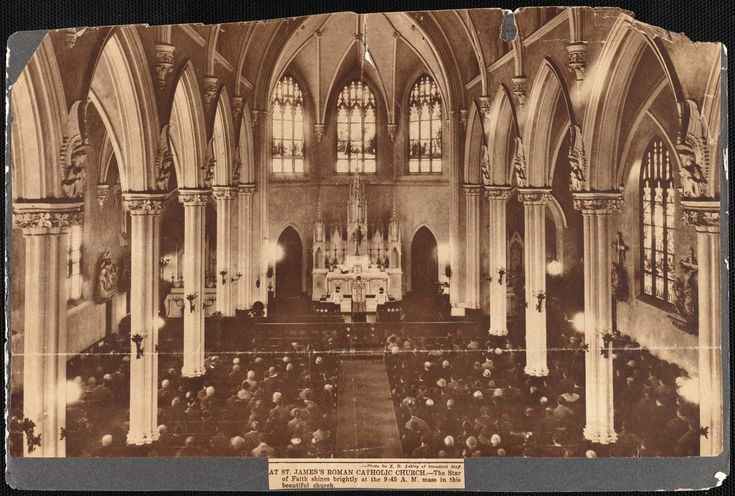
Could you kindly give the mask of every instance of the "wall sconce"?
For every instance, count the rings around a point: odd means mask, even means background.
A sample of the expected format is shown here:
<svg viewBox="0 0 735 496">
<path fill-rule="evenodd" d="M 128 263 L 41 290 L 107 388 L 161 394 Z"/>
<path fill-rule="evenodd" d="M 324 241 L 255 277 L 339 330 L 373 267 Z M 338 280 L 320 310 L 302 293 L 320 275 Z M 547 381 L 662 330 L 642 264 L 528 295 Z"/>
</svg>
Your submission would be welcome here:
<svg viewBox="0 0 735 496">
<path fill-rule="evenodd" d="M 205 301 L 203 305 L 203 309 L 209 308 L 210 307 L 215 303 L 216 299 L 215 297 L 211 297 L 206 300 Z"/>
<path fill-rule="evenodd" d="M 602 335 L 603 346 L 600 351 L 602 356 L 607 359 L 611 350 L 610 346 L 613 342 L 614 338 L 613 334 L 609 332 L 605 333 L 607 334 Z"/>
<path fill-rule="evenodd" d="M 31 420 L 25 417 L 22 422 L 21 427 L 26 436 L 27 448 L 29 453 L 34 451 L 36 447 L 41 447 L 41 438 L 42 434 L 40 433 L 36 435 L 34 431 L 36 426 L 36 424 Z"/>
<path fill-rule="evenodd" d="M 194 300 L 198 297 L 198 293 L 191 293 L 186 295 L 186 299 L 189 301 L 190 309 L 190 313 L 193 313 L 195 309 Z"/>
<path fill-rule="evenodd" d="M 506 273 L 505 269 L 501 267 L 500 269 L 499 267 L 497 271 L 498 275 L 498 285 L 502 285 L 503 283 L 503 279 L 506 274 Z"/>
<path fill-rule="evenodd" d="M 544 301 L 546 297 L 545 293 L 543 291 L 538 293 L 535 296 L 537 300 L 536 307 L 536 311 L 540 313 L 542 312 L 542 306 Z"/>
<path fill-rule="evenodd" d="M 242 276 L 242 273 L 238 272 L 237 272 L 235 277 L 231 277 L 231 282 L 235 282 L 239 280 Z"/>
<path fill-rule="evenodd" d="M 224 269 L 223 269 L 219 271 L 220 276 L 221 274 L 221 279 L 222 285 L 226 284 L 226 278 L 225 276 L 227 275 L 228 271 Z"/>
<path fill-rule="evenodd" d="M 137 333 L 133 336 L 132 335 L 131 341 L 135 344 L 136 348 L 136 359 L 140 359 L 143 355 L 144 349 L 142 345 L 143 340 L 144 338 L 141 334 Z"/>
</svg>

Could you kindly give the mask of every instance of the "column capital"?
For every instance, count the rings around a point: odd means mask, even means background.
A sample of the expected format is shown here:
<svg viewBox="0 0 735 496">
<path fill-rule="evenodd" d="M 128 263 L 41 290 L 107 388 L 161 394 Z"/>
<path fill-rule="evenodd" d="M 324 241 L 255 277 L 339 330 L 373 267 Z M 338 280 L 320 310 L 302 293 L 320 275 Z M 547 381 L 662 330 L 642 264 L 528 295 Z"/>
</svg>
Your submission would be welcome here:
<svg viewBox="0 0 735 496">
<path fill-rule="evenodd" d="M 610 192 L 583 192 L 573 193 L 573 202 L 574 208 L 585 213 L 590 213 L 594 212 L 607 214 L 620 211 L 623 205 L 623 193 L 620 191 L 612 191 Z"/>
<path fill-rule="evenodd" d="M 492 96 L 483 95 L 479 96 L 475 99 L 477 103 L 478 109 L 481 113 L 485 115 L 489 113 L 492 101 Z"/>
<path fill-rule="evenodd" d="M 229 200 L 234 199 L 239 189 L 235 186 L 223 185 L 225 186 L 212 186 L 212 195 L 215 200 Z"/>
<path fill-rule="evenodd" d="M 185 207 L 190 206 L 205 206 L 208 202 L 212 193 L 210 189 L 178 189 L 179 196 L 179 200 Z"/>
<path fill-rule="evenodd" d="M 163 205 L 169 194 L 170 193 L 150 192 L 125 192 L 123 195 L 123 202 L 125 210 L 129 211 L 133 215 L 157 215 L 161 213 Z"/>
<path fill-rule="evenodd" d="M 699 232 L 720 233 L 720 202 L 716 200 L 681 200 L 680 203 L 682 210 L 682 217 L 685 223 L 693 227 Z"/>
<path fill-rule="evenodd" d="M 544 205 L 552 195 L 551 193 L 551 189 L 547 188 L 518 188 L 518 199 L 521 203 L 528 204 L 537 204 Z"/>
<path fill-rule="evenodd" d="M 56 234 L 67 231 L 72 226 L 82 224 L 84 219 L 84 202 L 59 201 L 54 199 L 43 199 L 45 200 L 13 201 L 13 227 L 22 229 L 25 234 Z"/>
<path fill-rule="evenodd" d="M 481 194 L 482 190 L 482 185 L 476 184 L 463 184 L 463 188 L 466 196 L 478 196 Z"/>
<path fill-rule="evenodd" d="M 237 194 L 240 196 L 252 196 L 255 191 L 255 183 L 242 183 L 237 185 Z"/>
<path fill-rule="evenodd" d="M 508 185 L 484 185 L 484 193 L 485 197 L 491 200 L 495 199 L 500 200 L 507 200 L 511 195 L 513 191 L 513 187 Z"/>
</svg>

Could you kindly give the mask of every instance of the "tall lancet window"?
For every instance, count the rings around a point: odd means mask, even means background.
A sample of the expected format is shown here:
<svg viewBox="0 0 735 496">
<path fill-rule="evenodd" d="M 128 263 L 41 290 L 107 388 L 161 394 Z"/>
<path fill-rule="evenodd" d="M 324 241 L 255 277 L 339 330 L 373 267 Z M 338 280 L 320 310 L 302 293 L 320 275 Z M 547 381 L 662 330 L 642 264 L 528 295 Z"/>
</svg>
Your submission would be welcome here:
<svg viewBox="0 0 735 496">
<path fill-rule="evenodd" d="M 337 152 L 336 173 L 376 173 L 376 101 L 373 93 L 368 86 L 361 81 L 353 81 L 344 87 L 337 97 Z"/>
<path fill-rule="evenodd" d="M 273 173 L 294 173 L 299 174 L 304 172 L 304 105 L 302 92 L 297 82 L 291 77 L 285 76 L 277 83 L 273 94 L 272 103 L 272 167 Z"/>
<path fill-rule="evenodd" d="M 67 276 L 68 278 L 68 299 L 73 301 L 78 300 L 82 297 L 82 275 L 81 271 L 82 251 L 82 225 L 76 225 L 70 228 L 69 239 L 68 264 Z"/>
<path fill-rule="evenodd" d="M 643 158 L 641 173 L 641 223 L 642 227 L 641 248 L 641 271 L 643 279 L 642 292 L 663 302 L 673 303 L 674 297 L 675 262 L 674 257 L 674 224 L 675 220 L 674 205 L 674 184 L 670 154 L 662 140 L 657 137 L 652 140 L 647 149 Z"/>
<path fill-rule="evenodd" d="M 441 117 L 441 96 L 435 81 L 425 74 L 417 80 L 411 91 L 409 99 L 409 173 L 441 173 L 442 142 Z"/>
</svg>

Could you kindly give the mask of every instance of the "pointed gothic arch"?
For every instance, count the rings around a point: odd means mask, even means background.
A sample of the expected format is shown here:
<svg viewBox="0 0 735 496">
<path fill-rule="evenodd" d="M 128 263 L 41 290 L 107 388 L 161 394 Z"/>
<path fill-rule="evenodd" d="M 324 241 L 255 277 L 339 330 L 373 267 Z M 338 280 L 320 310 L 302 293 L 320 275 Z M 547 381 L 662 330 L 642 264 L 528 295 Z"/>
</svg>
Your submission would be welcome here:
<svg viewBox="0 0 735 496">
<path fill-rule="evenodd" d="M 96 108 L 106 128 L 118 161 L 122 188 L 126 191 L 147 191 L 156 189 L 156 154 L 159 147 L 160 127 L 155 92 L 147 59 L 139 35 L 134 27 L 128 26 L 111 29 L 95 65 L 89 89 L 89 99 Z"/>
<path fill-rule="evenodd" d="M 64 126 L 67 115 L 66 103 L 60 74 L 50 37 L 47 35 L 13 85 L 11 95 L 12 120 L 11 128 L 13 199 L 45 198 L 62 196 L 61 188 L 62 168 L 60 161 L 60 151 L 64 135 Z"/>
<path fill-rule="evenodd" d="M 303 243 L 303 238 L 293 224 L 288 224 L 282 230 L 277 238 L 274 264 L 275 272 L 275 281 L 276 295 L 279 297 L 293 297 L 302 294 L 304 287 L 304 280 L 307 263 L 304 256 L 306 252 Z"/>
<path fill-rule="evenodd" d="M 524 132 L 524 143 L 527 153 L 527 174 L 529 186 L 541 187 L 550 185 L 553 177 L 554 166 L 553 157 L 556 151 L 551 144 L 556 142 L 559 131 L 559 126 L 555 125 L 560 119 L 564 122 L 575 124 L 573 109 L 564 78 L 552 60 L 547 57 L 543 61 L 534 81 L 529 97 L 528 107 L 525 114 L 531 117 L 526 124 Z M 558 106 L 561 98 L 563 105 L 563 115 L 559 115 Z"/>
<path fill-rule="evenodd" d="M 428 296 L 436 294 L 436 284 L 439 279 L 439 258 L 437 238 L 427 226 L 423 224 L 416 229 L 411 238 L 410 252 L 411 256 L 410 266 L 411 290 L 412 294 L 418 294 L 424 296 Z"/>
<path fill-rule="evenodd" d="M 209 167 L 207 153 L 208 146 L 204 116 L 204 111 L 201 99 L 198 79 L 192 63 L 188 61 L 182 68 L 176 81 L 169 127 L 171 150 L 174 162 L 177 182 L 180 188 L 200 188 L 205 186 L 207 177 Z"/>
<path fill-rule="evenodd" d="M 226 86 L 222 86 L 216 98 L 216 106 L 212 130 L 213 150 L 215 162 L 214 177 L 214 184 L 219 185 L 229 185 L 233 183 L 234 163 L 234 129 L 232 117 L 232 111 Z"/>
<path fill-rule="evenodd" d="M 594 71 L 585 83 L 589 88 L 582 128 L 587 158 L 590 168 L 587 179 L 588 189 L 607 190 L 619 188 L 622 176 L 617 152 L 620 140 L 625 138 L 620 136 L 620 125 L 631 84 L 645 50 L 651 50 L 656 59 L 673 94 L 681 125 L 684 105 L 680 84 L 671 68 L 667 56 L 649 35 L 635 25 L 635 20 L 622 13 L 611 30 L 596 64 L 609 69 L 604 71 Z"/>
</svg>

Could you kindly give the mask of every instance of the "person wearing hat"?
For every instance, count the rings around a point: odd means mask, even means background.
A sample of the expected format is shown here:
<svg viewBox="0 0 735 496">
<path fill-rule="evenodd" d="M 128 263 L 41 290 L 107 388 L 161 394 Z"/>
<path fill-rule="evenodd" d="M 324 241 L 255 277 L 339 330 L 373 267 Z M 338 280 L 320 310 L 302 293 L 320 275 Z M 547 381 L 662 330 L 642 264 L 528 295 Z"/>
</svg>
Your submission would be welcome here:
<svg viewBox="0 0 735 496">
<path fill-rule="evenodd" d="M 443 453 L 444 451 L 444 456 L 440 456 L 443 458 L 459 458 L 460 456 L 459 452 L 455 447 L 455 440 L 453 436 L 449 435 L 444 438 L 443 442 L 444 446 L 442 448 Z"/>
<path fill-rule="evenodd" d="M 176 457 L 198 456 L 202 453 L 197 445 L 197 439 L 193 436 L 188 436 L 184 442 L 184 446 L 176 452 Z"/>
<path fill-rule="evenodd" d="M 414 450 L 421 445 L 422 433 L 418 417 L 413 416 L 406 424 L 404 433 L 401 440 L 404 454 L 410 457 Z"/>
<path fill-rule="evenodd" d="M 297 408 L 292 408 L 290 412 L 291 420 L 289 420 L 287 425 L 289 434 L 292 438 L 296 437 L 300 438 L 307 435 L 308 425 L 301 417 L 302 413 L 301 409 Z"/>
<path fill-rule="evenodd" d="M 421 435 L 420 445 L 413 450 L 410 455 L 411 458 L 423 459 L 430 458 L 434 457 L 434 451 L 430 444 L 430 438 L 428 434 Z"/>
<path fill-rule="evenodd" d="M 110 434 L 105 434 L 101 439 L 101 444 L 99 448 L 94 452 L 94 456 L 99 457 L 109 457 L 118 456 L 117 449 L 113 445 L 113 436 Z"/>
<path fill-rule="evenodd" d="M 228 380 L 235 383 L 239 383 L 243 381 L 245 377 L 243 373 L 239 364 L 233 364 L 231 371 L 229 375 Z M 238 358 L 234 360 L 239 360 Z"/>
<path fill-rule="evenodd" d="M 171 399 L 173 398 L 174 392 L 170 386 L 170 379 L 165 379 L 161 381 L 161 387 L 158 391 L 158 401 L 159 405 L 164 405 L 170 403 Z"/>
<path fill-rule="evenodd" d="M 293 437 L 290 441 L 286 448 L 286 458 L 304 458 L 307 454 L 301 437 Z"/>
<path fill-rule="evenodd" d="M 259 444 L 251 452 L 252 457 L 271 457 L 275 456 L 275 451 L 266 441 L 267 437 L 265 433 L 261 433 L 259 437 Z"/>
<path fill-rule="evenodd" d="M 462 453 L 462 458 L 474 457 L 478 457 L 482 455 L 480 450 L 477 449 L 478 443 L 476 436 L 468 436 L 465 441 L 465 446 Z"/>
</svg>

